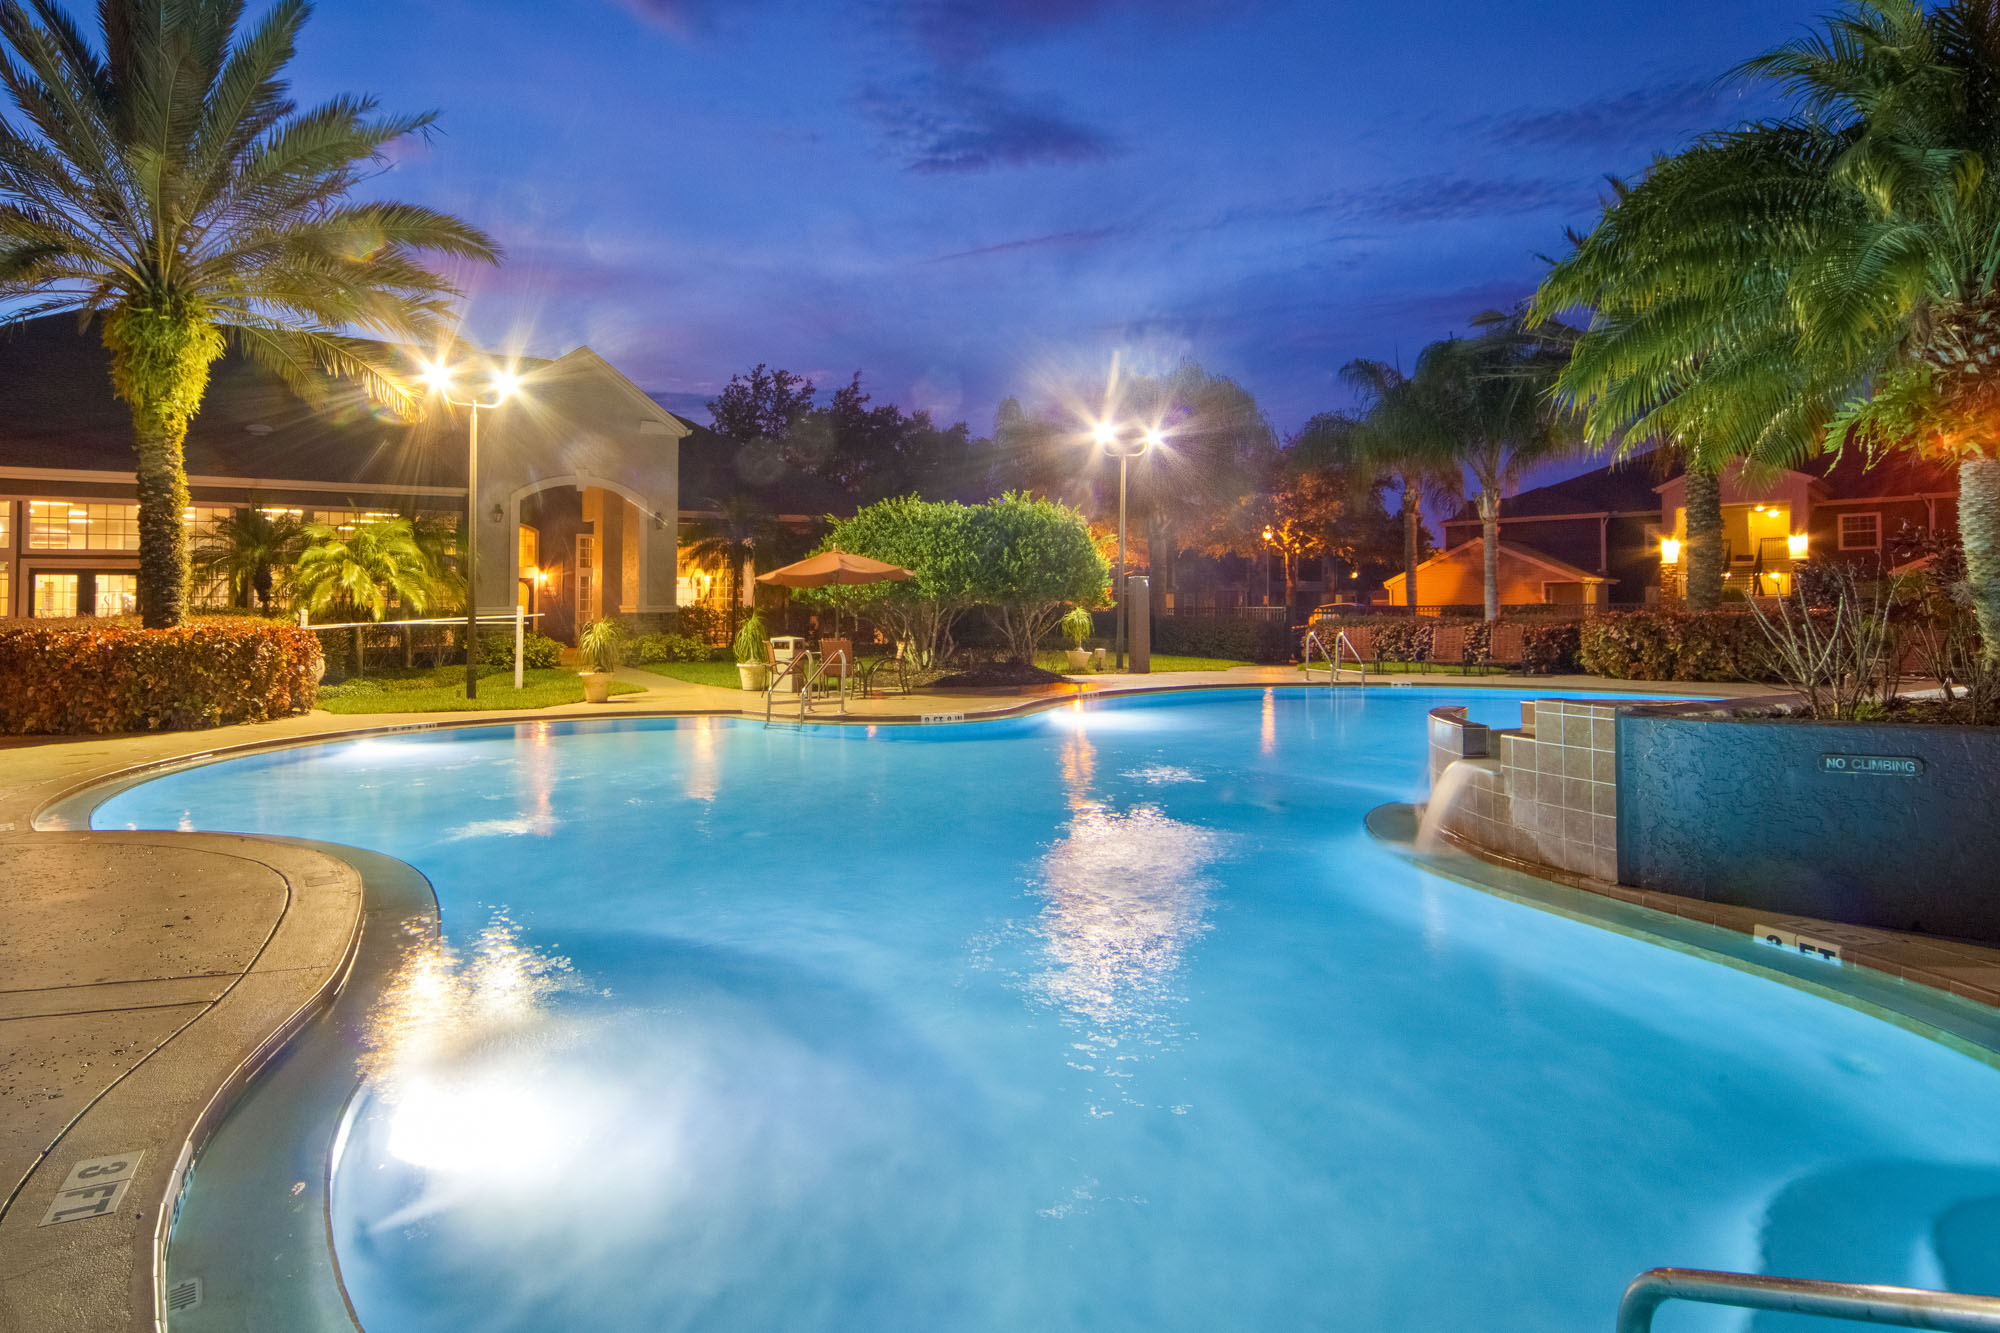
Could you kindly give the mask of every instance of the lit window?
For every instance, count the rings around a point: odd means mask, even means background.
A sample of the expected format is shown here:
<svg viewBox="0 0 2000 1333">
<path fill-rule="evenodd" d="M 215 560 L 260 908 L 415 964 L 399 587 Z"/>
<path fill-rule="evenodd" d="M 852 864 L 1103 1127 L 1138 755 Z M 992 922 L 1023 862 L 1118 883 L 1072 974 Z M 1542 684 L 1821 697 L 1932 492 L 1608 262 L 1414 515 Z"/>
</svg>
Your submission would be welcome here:
<svg viewBox="0 0 2000 1333">
<path fill-rule="evenodd" d="M 219 524 L 230 519 L 234 514 L 234 507 L 193 505 L 183 510 L 183 527 L 191 541 L 212 534 Z"/>
<path fill-rule="evenodd" d="M 93 614 L 100 617 L 130 616 L 137 613 L 137 578 L 135 573 L 98 573 L 95 577 L 95 590 Z"/>
<path fill-rule="evenodd" d="M 13 500 L 0 498 L 0 549 L 7 549 L 12 545 L 11 522 L 14 506 Z M 0 610 L 0 615 L 5 615 L 4 610 Z"/>
<path fill-rule="evenodd" d="M 11 615 L 11 570 L 8 562 L 0 561 L 0 619 Z"/>
<path fill-rule="evenodd" d="M 1880 545 L 1880 516 L 1878 512 L 1841 514 L 1838 518 L 1838 545 L 1841 550 L 1877 549 Z"/>
<path fill-rule="evenodd" d="M 26 547 L 31 550 L 138 550 L 138 505 L 84 501 L 30 500 Z"/>
<path fill-rule="evenodd" d="M 77 615 L 79 576 L 75 574 L 36 573 L 33 577 L 31 615 L 37 618 L 70 618 Z"/>
</svg>

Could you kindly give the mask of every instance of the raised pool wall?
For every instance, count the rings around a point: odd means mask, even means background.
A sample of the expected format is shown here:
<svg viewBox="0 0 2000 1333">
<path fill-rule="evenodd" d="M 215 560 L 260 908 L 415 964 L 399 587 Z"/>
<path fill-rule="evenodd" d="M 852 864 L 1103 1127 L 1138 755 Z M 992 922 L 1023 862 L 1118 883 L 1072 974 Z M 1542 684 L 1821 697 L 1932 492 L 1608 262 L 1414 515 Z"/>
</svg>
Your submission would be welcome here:
<svg viewBox="0 0 2000 1333">
<path fill-rule="evenodd" d="M 1756 719 L 1735 716 L 1746 705 L 1622 700 L 1524 702 L 1522 728 L 1496 731 L 1468 721 L 1462 708 L 1433 709 L 1428 723 L 1433 796 L 1449 764 L 1463 760 L 1438 823 L 1459 842 L 1500 856 L 1606 882 L 1785 915 L 2000 943 L 2000 729 Z"/>
</svg>

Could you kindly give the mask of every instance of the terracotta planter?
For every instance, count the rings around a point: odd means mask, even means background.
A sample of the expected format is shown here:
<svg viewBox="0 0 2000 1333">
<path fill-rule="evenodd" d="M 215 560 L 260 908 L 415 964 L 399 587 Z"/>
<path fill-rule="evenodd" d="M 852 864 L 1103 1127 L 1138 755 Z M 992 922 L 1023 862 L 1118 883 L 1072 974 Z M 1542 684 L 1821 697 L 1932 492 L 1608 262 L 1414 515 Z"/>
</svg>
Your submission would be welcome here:
<svg viewBox="0 0 2000 1333">
<path fill-rule="evenodd" d="M 739 673 L 741 688 L 746 691 L 761 691 L 767 688 L 769 678 L 767 664 L 759 662 L 738 662 L 737 666 Z"/>
<path fill-rule="evenodd" d="M 588 671 L 579 673 L 584 685 L 586 702 L 594 704 L 603 704 L 609 702 L 611 686 L 615 678 L 612 673 Z"/>
</svg>

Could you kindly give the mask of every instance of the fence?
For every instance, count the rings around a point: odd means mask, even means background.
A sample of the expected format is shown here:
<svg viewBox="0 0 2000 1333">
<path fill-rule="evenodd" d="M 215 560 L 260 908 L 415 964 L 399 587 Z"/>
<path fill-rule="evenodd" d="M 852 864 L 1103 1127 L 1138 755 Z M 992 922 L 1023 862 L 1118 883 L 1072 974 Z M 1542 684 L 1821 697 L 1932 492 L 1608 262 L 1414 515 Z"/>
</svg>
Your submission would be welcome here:
<svg viewBox="0 0 2000 1333">
<path fill-rule="evenodd" d="M 423 652 L 432 667 L 445 665 L 447 657 L 461 659 L 465 650 L 460 636 L 467 622 L 465 617 L 434 618 L 314 624 L 302 609 L 298 614 L 299 625 L 318 634 L 328 666 L 328 675 L 335 680 L 364 674 L 370 640 L 391 649 L 401 646 L 404 668 L 415 667 L 421 636 Z M 529 622 L 541 620 L 543 614 L 518 611 L 505 615 L 480 614 L 475 621 L 480 628 L 502 628 L 513 635 L 515 687 L 520 689 L 524 676 L 524 644 Z M 353 650 L 354 662 L 347 661 L 349 647 Z M 345 644 L 337 637 L 330 641 L 328 636 L 346 636 Z"/>
</svg>

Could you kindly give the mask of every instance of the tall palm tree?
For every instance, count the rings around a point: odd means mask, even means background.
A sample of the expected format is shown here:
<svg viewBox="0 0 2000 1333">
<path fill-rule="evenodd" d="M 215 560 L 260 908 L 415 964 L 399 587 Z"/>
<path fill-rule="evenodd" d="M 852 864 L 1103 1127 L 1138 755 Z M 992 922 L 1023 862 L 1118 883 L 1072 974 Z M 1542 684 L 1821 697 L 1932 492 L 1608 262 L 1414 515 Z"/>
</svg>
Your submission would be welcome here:
<svg viewBox="0 0 2000 1333">
<path fill-rule="evenodd" d="M 1791 462 L 1828 448 L 1913 449 L 1957 463 L 1960 487 L 1959 522 L 1971 596 L 1988 659 L 2000 665 L 2000 226 L 2000 0 L 1955 0 L 1927 9 L 1915 0 L 1872 0 L 1826 21 L 1825 29 L 1747 62 L 1738 72 L 1787 101 L 1789 114 L 1701 140 L 1686 152 L 1659 162 L 1585 241 L 1594 265 L 1626 264 L 1632 312 L 1585 339 L 1592 375 L 1577 387 L 1603 395 L 1609 415 L 1641 415 L 1658 425 L 1693 416 L 1701 448 Z"/>
<path fill-rule="evenodd" d="M 426 253 L 487 263 L 498 259 L 493 241 L 457 218 L 408 204 L 346 201 L 350 187 L 380 168 L 386 145 L 431 126 L 432 114 L 376 117 L 373 99 L 343 96 L 301 111 L 282 76 L 309 10 L 303 0 L 280 0 L 242 32 L 243 0 L 102 0 L 95 44 L 53 0 L 0 0 L 0 79 L 13 105 L 0 126 L 0 297 L 13 298 L 10 320 L 70 309 L 100 320 L 115 390 L 132 411 L 137 459 L 140 540 L 139 604 L 146 626 L 172 625 L 186 617 L 189 562 L 181 520 L 187 497 L 182 445 L 226 340 L 307 394 L 329 373 L 357 379 L 386 402 L 409 405 L 390 349 L 347 335 L 356 329 L 427 345 L 434 343 L 456 289 L 418 260 Z"/>
<path fill-rule="evenodd" d="M 1341 369 L 1341 379 L 1364 394 L 1365 414 L 1352 430 L 1315 439 L 1314 446 L 1369 469 L 1400 496 L 1399 516 L 1402 528 L 1405 601 L 1414 617 L 1419 602 L 1417 569 L 1423 536 L 1422 506 L 1427 502 L 1442 503 L 1462 497 L 1463 473 L 1435 437 L 1426 433 L 1399 434 L 1393 426 L 1404 405 L 1384 406 L 1387 400 L 1416 393 L 1399 369 L 1383 361 L 1355 359 Z"/>
<path fill-rule="evenodd" d="M 1521 316 L 1481 317 L 1486 327 L 1476 336 L 1433 342 L 1421 352 L 1409 381 L 1373 404 L 1366 418 L 1367 434 L 1432 465 L 1441 465 L 1459 483 L 1468 472 L 1478 488 L 1471 497 L 1482 523 L 1484 614 L 1489 623 L 1499 617 L 1498 549 L 1500 500 L 1529 468 L 1571 452 L 1577 439 L 1567 412 L 1548 392 L 1568 354 L 1559 336 L 1525 327 Z"/>
<path fill-rule="evenodd" d="M 394 517 L 361 521 L 345 532 L 329 524 L 308 524 L 303 531 L 308 544 L 297 560 L 296 581 L 298 595 L 309 615 L 353 622 L 384 619 L 393 602 L 410 612 L 423 612 L 434 600 L 437 573 L 419 545 L 408 518 Z M 356 674 L 360 673 L 363 661 L 363 634 L 357 623 L 351 632 Z"/>
<path fill-rule="evenodd" d="M 708 511 L 695 520 L 687 553 L 699 561 L 723 563 L 729 573 L 729 637 L 733 642 L 740 618 L 745 564 L 763 569 L 780 544 L 783 530 L 772 511 L 755 497 L 740 492 L 710 503 Z"/>
<path fill-rule="evenodd" d="M 196 538 L 192 551 L 193 566 L 202 576 L 228 580 L 232 606 L 249 607 L 253 600 L 266 615 L 272 610 L 275 569 L 291 565 L 304 538 L 304 523 L 283 511 L 271 512 L 254 506 L 237 509 Z"/>
</svg>

